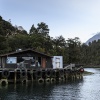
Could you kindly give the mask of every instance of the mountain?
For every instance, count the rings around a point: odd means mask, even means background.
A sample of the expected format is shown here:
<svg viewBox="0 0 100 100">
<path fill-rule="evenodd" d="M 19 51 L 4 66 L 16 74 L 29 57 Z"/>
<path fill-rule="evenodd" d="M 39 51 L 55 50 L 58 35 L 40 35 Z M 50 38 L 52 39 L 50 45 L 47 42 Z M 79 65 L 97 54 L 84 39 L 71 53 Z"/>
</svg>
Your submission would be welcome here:
<svg viewBox="0 0 100 100">
<path fill-rule="evenodd" d="M 86 41 L 87 46 L 88 45 L 90 41 L 91 42 L 95 40 L 98 41 L 100 38 L 100 32 L 98 33 Z"/>
</svg>

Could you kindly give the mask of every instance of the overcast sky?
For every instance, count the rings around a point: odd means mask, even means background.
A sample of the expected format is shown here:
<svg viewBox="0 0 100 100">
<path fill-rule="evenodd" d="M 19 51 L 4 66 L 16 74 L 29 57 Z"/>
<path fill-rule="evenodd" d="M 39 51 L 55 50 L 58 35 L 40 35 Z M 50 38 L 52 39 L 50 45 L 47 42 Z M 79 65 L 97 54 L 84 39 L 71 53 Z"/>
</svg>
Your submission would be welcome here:
<svg viewBox="0 0 100 100">
<path fill-rule="evenodd" d="M 45 22 L 48 26 L 50 30 L 50 31 L 49 35 L 52 37 L 60 36 L 61 35 L 66 39 L 70 38 L 79 37 L 81 41 L 81 42 L 85 42 L 91 37 L 98 32 L 100 32 L 100 0 L 0 0 L 0 14 L 3 18 L 4 19 L 8 21 L 10 18 L 13 25 L 23 26 L 22 27 L 29 32 L 30 29 L 33 23 L 37 28 L 37 24 L 41 22 Z"/>
</svg>

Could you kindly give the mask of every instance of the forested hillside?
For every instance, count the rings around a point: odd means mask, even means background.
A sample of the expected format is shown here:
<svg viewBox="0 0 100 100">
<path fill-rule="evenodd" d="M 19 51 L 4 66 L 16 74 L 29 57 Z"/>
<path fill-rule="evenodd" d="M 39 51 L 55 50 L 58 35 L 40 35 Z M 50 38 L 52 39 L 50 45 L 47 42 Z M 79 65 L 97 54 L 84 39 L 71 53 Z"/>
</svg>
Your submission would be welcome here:
<svg viewBox="0 0 100 100">
<path fill-rule="evenodd" d="M 56 55 L 63 56 L 64 60 L 64 64 L 68 64 L 73 63 L 79 64 L 96 65 L 100 65 L 100 40 L 88 44 L 90 45 L 82 44 L 79 38 L 77 37 L 76 37 L 73 39 L 69 38 L 67 41 L 63 36 L 54 37 L 50 37 L 49 32 L 49 28 L 47 24 L 43 22 L 38 23 L 36 28 L 34 25 L 34 23 L 31 28 L 30 26 L 30 31 L 28 34 L 26 30 L 20 30 L 17 26 L 13 26 L 10 21 L 5 21 L 0 15 L 0 54 L 6 53 L 14 51 L 19 48 L 24 49 L 26 49 L 31 48 L 40 52 L 42 52 L 52 56 Z"/>
</svg>

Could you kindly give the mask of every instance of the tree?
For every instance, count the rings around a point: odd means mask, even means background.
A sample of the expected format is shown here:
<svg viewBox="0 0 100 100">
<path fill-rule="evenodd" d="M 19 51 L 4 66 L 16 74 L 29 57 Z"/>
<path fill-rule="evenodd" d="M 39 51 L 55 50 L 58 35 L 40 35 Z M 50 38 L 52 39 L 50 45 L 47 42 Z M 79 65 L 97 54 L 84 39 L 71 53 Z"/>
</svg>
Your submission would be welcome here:
<svg viewBox="0 0 100 100">
<path fill-rule="evenodd" d="M 2 21 L 2 16 L 0 16 L 0 21 Z"/>
<path fill-rule="evenodd" d="M 37 29 L 38 33 L 44 36 L 44 37 L 48 37 L 49 35 L 49 30 L 48 25 L 45 24 L 47 23 L 42 22 L 40 23 L 38 23 L 37 26 L 38 26 Z"/>
<path fill-rule="evenodd" d="M 68 52 L 69 63 L 79 63 L 80 61 L 81 52 L 80 51 L 81 43 L 78 37 L 73 38 L 75 39 L 69 39 L 67 40 Z"/>
<path fill-rule="evenodd" d="M 5 38 L 4 36 L 0 35 L 0 54 L 1 54 L 5 53 L 9 51 L 8 46 L 8 44 L 6 40 L 6 36 Z"/>
<path fill-rule="evenodd" d="M 37 34 L 37 30 L 34 25 L 35 24 L 33 24 L 29 32 L 30 35 L 35 34 Z"/>
<path fill-rule="evenodd" d="M 66 41 L 64 37 L 62 36 L 58 36 L 60 37 L 55 37 L 57 38 L 53 39 L 53 47 L 55 51 L 56 56 L 57 55 L 61 55 L 61 51 L 62 53 L 61 49 L 65 47 L 66 47 Z"/>
<path fill-rule="evenodd" d="M 30 48 L 31 44 L 30 43 L 30 39 L 28 35 L 18 34 L 17 35 L 13 35 L 9 37 L 8 36 L 7 43 L 9 44 L 9 48 L 11 48 L 11 51 L 14 51 L 19 48 L 24 49 Z"/>
<path fill-rule="evenodd" d="M 7 36 L 12 35 L 15 31 L 15 29 L 10 22 L 3 20 L 1 16 L 0 19 L 0 35 Z"/>
</svg>

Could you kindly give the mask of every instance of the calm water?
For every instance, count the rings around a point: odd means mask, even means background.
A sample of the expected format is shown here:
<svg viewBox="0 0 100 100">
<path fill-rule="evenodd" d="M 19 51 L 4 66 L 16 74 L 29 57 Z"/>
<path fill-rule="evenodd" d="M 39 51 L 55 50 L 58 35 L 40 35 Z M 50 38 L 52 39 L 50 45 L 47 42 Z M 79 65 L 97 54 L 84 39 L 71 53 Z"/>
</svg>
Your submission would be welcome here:
<svg viewBox="0 0 100 100">
<path fill-rule="evenodd" d="M 7 86 L 3 87 L 0 87 L 0 100 L 100 100 L 100 69 L 96 68 L 97 69 L 90 68 L 86 68 L 88 69 L 84 69 L 88 71 L 94 72 L 94 74 L 86 76 L 84 76 L 83 80 L 64 83 L 55 84 L 39 85 L 32 84 L 26 85 L 11 85 L 11 84 Z"/>
</svg>

